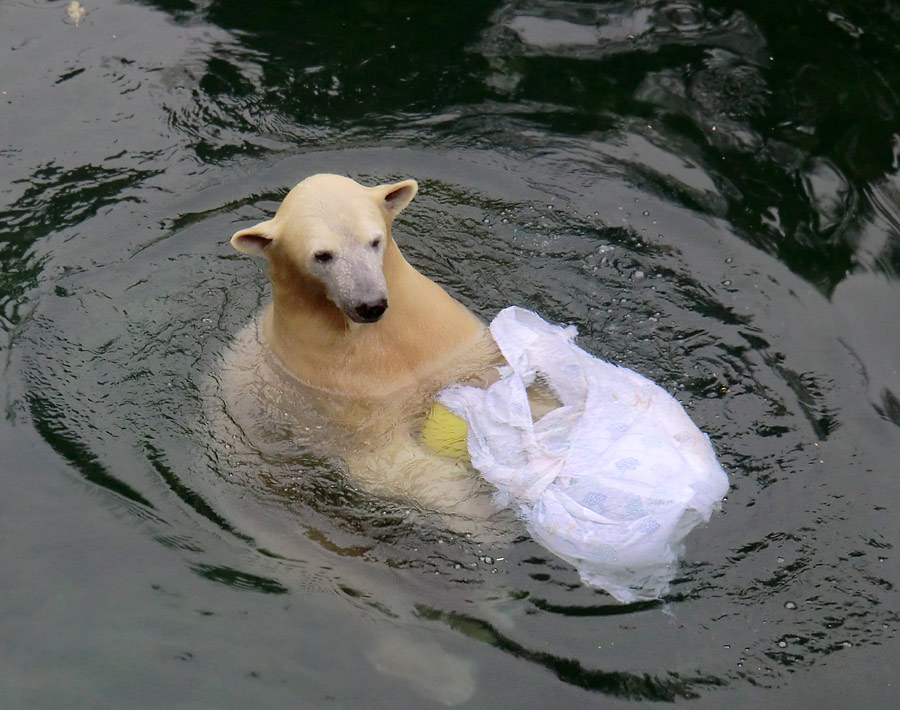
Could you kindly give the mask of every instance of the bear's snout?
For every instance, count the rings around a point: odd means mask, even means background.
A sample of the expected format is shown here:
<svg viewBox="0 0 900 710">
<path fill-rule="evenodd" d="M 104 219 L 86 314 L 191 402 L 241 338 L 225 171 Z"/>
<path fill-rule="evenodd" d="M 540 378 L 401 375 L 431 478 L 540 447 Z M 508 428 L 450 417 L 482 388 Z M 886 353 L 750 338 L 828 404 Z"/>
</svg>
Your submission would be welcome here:
<svg viewBox="0 0 900 710">
<path fill-rule="evenodd" d="M 353 316 L 354 314 L 360 323 L 373 323 L 379 320 L 383 315 L 387 309 L 389 303 L 383 298 L 369 303 L 364 302 L 357 305 L 353 310 Z"/>
</svg>

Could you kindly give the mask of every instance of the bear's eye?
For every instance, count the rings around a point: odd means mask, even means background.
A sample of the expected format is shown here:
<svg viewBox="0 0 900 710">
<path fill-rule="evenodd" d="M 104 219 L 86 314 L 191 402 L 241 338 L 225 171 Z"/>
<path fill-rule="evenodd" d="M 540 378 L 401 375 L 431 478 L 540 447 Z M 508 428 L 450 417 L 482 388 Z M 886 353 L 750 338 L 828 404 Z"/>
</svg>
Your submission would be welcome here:
<svg viewBox="0 0 900 710">
<path fill-rule="evenodd" d="M 378 237 L 375 238 L 370 241 L 370 245 L 373 249 L 377 249 L 380 245 L 382 240 Z"/>
<path fill-rule="evenodd" d="M 333 252 L 327 251 L 319 251 L 314 254 L 315 261 L 321 264 L 325 264 L 331 261 L 334 257 Z"/>
</svg>

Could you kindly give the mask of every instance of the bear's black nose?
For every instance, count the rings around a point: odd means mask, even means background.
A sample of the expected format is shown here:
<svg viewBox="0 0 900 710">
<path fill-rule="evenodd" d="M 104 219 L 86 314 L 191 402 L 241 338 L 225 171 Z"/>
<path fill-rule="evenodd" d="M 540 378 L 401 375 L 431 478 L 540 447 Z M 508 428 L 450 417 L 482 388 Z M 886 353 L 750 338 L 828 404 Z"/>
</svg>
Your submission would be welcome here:
<svg viewBox="0 0 900 710">
<path fill-rule="evenodd" d="M 355 312 L 361 322 L 371 323 L 379 320 L 383 315 L 387 308 L 388 303 L 386 299 L 381 299 L 370 303 L 361 303 L 355 308 Z"/>
</svg>

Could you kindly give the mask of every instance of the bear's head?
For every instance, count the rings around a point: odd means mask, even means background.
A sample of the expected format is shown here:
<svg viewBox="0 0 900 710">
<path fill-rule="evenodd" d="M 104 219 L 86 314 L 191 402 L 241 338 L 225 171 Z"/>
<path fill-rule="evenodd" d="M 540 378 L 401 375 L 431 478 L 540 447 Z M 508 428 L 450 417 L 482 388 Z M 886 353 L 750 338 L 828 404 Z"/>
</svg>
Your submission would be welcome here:
<svg viewBox="0 0 900 710">
<path fill-rule="evenodd" d="M 419 189 L 414 179 L 367 188 L 344 176 L 317 174 L 303 180 L 289 192 L 272 219 L 235 233 L 230 242 L 238 251 L 266 257 L 270 264 L 270 275 L 276 292 L 295 293 L 311 299 L 326 298 L 354 323 L 373 323 L 381 319 L 388 307 L 388 290 L 383 269 L 385 250 L 392 245 L 391 222 L 410 202 Z"/>
</svg>

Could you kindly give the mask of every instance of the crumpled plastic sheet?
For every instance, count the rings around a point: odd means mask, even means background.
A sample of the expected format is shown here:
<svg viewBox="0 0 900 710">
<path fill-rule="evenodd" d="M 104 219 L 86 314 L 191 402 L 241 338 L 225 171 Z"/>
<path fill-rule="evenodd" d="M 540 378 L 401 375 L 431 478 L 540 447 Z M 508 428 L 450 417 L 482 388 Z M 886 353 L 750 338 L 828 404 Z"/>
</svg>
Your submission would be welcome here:
<svg viewBox="0 0 900 710">
<path fill-rule="evenodd" d="M 650 380 L 630 370 L 593 357 L 575 344 L 576 328 L 551 325 L 529 310 L 511 306 L 499 313 L 489 327 L 509 366 L 501 368 L 501 378 L 486 389 L 458 385 L 442 390 L 437 400 L 468 423 L 468 449 L 474 466 L 495 488 L 497 502 L 517 510 L 536 541 L 575 567 L 584 583 L 604 589 L 621 602 L 657 599 L 666 593 L 688 533 L 717 509 L 729 486 L 726 473 L 720 466 L 707 436 L 696 427 L 677 400 Z M 538 378 L 548 385 L 562 405 L 533 422 L 526 389 Z"/>
</svg>

